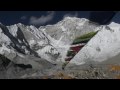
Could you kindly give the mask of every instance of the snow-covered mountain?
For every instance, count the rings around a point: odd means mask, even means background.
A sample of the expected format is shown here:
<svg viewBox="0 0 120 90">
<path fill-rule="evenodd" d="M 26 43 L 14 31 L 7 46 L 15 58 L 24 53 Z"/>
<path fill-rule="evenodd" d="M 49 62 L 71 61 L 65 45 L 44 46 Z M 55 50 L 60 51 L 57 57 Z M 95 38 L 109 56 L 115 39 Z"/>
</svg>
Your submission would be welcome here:
<svg viewBox="0 0 120 90">
<path fill-rule="evenodd" d="M 120 24 L 115 22 L 119 22 L 120 20 L 119 15 L 120 17 L 120 13 L 119 13 L 110 21 L 112 22 L 108 25 L 99 26 L 99 31 L 88 43 L 73 59 L 72 61 L 71 59 L 71 63 L 74 63 L 79 65 L 85 63 L 89 61 L 94 61 L 101 62 L 107 60 L 108 60 L 112 57 L 116 56 L 116 55 L 120 54 Z"/>
<path fill-rule="evenodd" d="M 54 44 L 54 45 L 61 54 L 62 59 L 61 57 L 60 60 L 58 58 L 58 61 L 62 61 L 64 62 L 64 58 L 66 57 L 67 50 L 69 49 L 70 45 L 76 37 L 80 36 L 86 33 L 88 33 L 92 31 L 96 31 L 100 29 L 101 27 L 96 23 L 91 22 L 87 19 L 83 18 L 69 17 L 64 18 L 62 21 L 61 21 L 57 23 L 54 25 L 48 25 L 44 27 L 42 25 L 39 29 L 44 31 L 49 35 L 51 36 L 53 40 L 50 40 L 55 42 L 53 42 Z"/>
<path fill-rule="evenodd" d="M 53 47 L 49 38 L 47 35 L 45 35 L 44 31 L 40 31 L 40 30 L 33 26 L 26 26 L 22 24 L 18 23 L 20 24 L 17 24 L 9 26 L 5 26 L 2 24 L 0 24 L 0 54 L 5 56 L 9 59 L 16 63 L 31 64 L 35 63 L 35 65 L 33 67 L 39 66 L 37 62 L 42 61 L 40 60 L 45 60 L 50 62 L 53 63 L 54 63 L 54 61 L 58 56 L 59 54 L 56 48 Z M 40 59 L 35 59 L 38 58 Z"/>
<path fill-rule="evenodd" d="M 112 57 L 120 53 L 120 29 L 120 25 L 114 22 L 112 22 L 108 25 L 102 25 L 102 26 L 95 23 L 91 22 L 87 19 L 83 18 L 69 17 L 65 17 L 63 20 L 53 25 L 42 26 L 38 28 L 34 26 L 26 26 L 22 24 L 21 23 L 9 26 L 6 26 L 2 24 L 0 24 L 0 54 L 5 56 L 9 59 L 15 63 L 20 64 L 30 64 L 35 68 L 41 67 L 41 63 L 45 62 L 55 64 L 59 62 L 64 62 L 65 57 L 68 50 L 71 44 L 75 38 L 84 34 L 88 33 L 92 31 L 99 31 L 82 49 L 71 61 L 70 63 L 73 63 L 79 65 L 84 63 L 88 61 L 96 61 L 100 62 Z"/>
<path fill-rule="evenodd" d="M 62 59 L 60 60 L 64 61 L 67 52 L 66 52 L 69 48 L 71 43 L 72 43 L 75 38 L 76 37 L 80 36 L 86 33 L 88 33 L 94 31 L 98 31 L 98 32 L 82 49 L 70 62 L 70 63 L 80 65 L 86 63 L 84 62 L 93 61 L 101 62 L 119 54 L 120 52 L 120 47 L 119 49 L 120 43 L 120 37 L 119 39 L 120 33 L 120 24 L 114 22 L 117 20 L 118 21 L 120 13 L 119 13 L 110 21 L 112 22 L 108 25 L 99 25 L 84 18 L 68 17 L 65 18 L 61 21 L 54 25 L 49 25 L 45 27 L 44 26 L 44 30 L 49 35 L 56 40 L 58 40 L 57 47 L 55 48 L 59 47 L 58 50 L 61 48 Z M 43 28 L 42 26 L 39 29 Z"/>
</svg>

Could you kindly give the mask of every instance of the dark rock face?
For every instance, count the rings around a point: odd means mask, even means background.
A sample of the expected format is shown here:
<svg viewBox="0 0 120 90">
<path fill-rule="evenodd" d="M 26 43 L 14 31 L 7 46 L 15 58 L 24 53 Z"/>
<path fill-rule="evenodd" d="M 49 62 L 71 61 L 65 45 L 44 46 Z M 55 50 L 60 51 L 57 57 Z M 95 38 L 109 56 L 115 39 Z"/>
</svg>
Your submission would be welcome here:
<svg viewBox="0 0 120 90">
<path fill-rule="evenodd" d="M 31 65 L 17 64 L 14 63 L 10 60 L 2 55 L 0 55 L 0 73 L 1 71 L 0 75 L 0 79 L 4 79 L 17 78 L 17 75 L 19 78 L 20 74 L 20 73 L 25 72 L 28 68 L 29 71 L 31 69 L 32 71 L 32 66 Z M 24 74 L 25 73 L 23 73 L 23 74 Z"/>
<path fill-rule="evenodd" d="M 25 50 L 20 49 L 17 45 L 17 43 L 20 47 L 21 45 L 18 41 L 18 39 L 13 36 L 9 31 L 7 27 L 1 24 L 0 23 L 0 27 L 5 35 L 8 36 L 13 43 L 13 48 L 14 48 L 19 52 L 23 54 L 25 54 L 24 51 Z"/>
<path fill-rule="evenodd" d="M 31 26 L 26 26 L 21 24 L 17 24 L 9 26 L 6 26 L 2 24 L 0 24 L 0 33 L 1 37 L 0 44 L 1 50 L 0 54 L 1 54 L 9 59 L 14 65 L 8 65 L 11 66 L 16 67 L 16 66 L 20 68 L 27 69 L 25 68 L 36 69 L 42 69 L 47 67 L 48 68 L 52 67 L 52 63 L 51 63 L 53 59 L 57 59 L 58 57 L 58 55 L 54 54 L 53 50 L 54 51 L 58 52 L 51 44 L 50 39 L 49 41 L 48 35 L 45 35 L 43 31 L 36 28 L 37 27 Z M 3 63 L 5 62 L 0 61 Z M 48 53 L 48 54 L 45 53 L 49 52 Z M 49 60 L 50 58 L 51 60 L 51 61 Z M 51 48 L 48 48 L 49 47 Z M 46 66 L 47 65 L 49 66 Z"/>
<path fill-rule="evenodd" d="M 2 67 L 6 68 L 9 64 L 11 61 L 2 55 L 0 55 L 0 69 Z"/>
</svg>

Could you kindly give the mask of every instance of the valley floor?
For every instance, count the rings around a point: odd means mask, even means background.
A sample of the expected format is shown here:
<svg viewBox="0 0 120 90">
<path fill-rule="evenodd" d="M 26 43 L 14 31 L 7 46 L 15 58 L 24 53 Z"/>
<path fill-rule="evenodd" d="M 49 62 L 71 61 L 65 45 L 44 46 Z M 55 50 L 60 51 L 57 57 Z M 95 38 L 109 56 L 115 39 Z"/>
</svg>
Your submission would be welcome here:
<svg viewBox="0 0 120 90">
<path fill-rule="evenodd" d="M 79 66 L 74 66 L 68 67 L 64 70 L 59 69 L 55 70 L 51 69 L 52 70 L 48 70 L 46 74 L 42 75 L 43 76 L 40 76 L 34 73 L 33 76 L 26 76 L 22 78 L 25 79 L 120 79 L 120 55 L 118 55 L 114 57 L 101 63 L 90 63 Z M 50 75 L 47 75 L 47 74 L 48 73 Z M 53 72 L 51 73 L 48 72 Z"/>
<path fill-rule="evenodd" d="M 0 78 L 3 79 L 120 79 L 120 55 L 118 55 L 108 60 L 101 63 L 88 63 L 83 65 L 77 66 L 70 66 L 65 68 L 65 70 L 63 70 L 61 69 L 61 65 L 50 68 L 52 69 L 40 70 L 36 70 L 28 69 L 24 70 L 17 67 L 17 68 L 12 67 L 8 70 L 6 71 L 8 72 L 2 71 L 0 74 Z"/>
<path fill-rule="evenodd" d="M 72 69 L 64 70 L 66 71 L 61 70 L 54 72 L 50 75 L 44 75 L 40 76 L 35 73 L 29 76 L 25 75 L 27 76 L 23 76 L 23 77 L 19 79 L 120 79 L 120 70 L 119 72 L 111 67 L 109 66 L 99 65 L 101 66 L 97 66 L 93 67 L 92 66 L 88 68 L 82 69 Z"/>
</svg>

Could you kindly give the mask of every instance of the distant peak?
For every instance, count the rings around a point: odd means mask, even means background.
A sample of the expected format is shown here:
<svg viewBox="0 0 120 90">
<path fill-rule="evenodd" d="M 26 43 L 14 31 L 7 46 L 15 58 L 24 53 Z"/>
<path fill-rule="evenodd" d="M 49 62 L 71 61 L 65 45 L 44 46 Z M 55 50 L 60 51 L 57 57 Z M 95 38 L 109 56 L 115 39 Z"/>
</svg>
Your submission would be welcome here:
<svg viewBox="0 0 120 90">
<path fill-rule="evenodd" d="M 18 25 L 24 25 L 22 23 L 18 23 Z"/>
<path fill-rule="evenodd" d="M 68 16 L 66 17 L 61 21 L 69 21 L 67 20 L 73 21 L 77 21 L 75 20 L 82 21 L 90 21 L 86 18 L 84 18 L 72 17 Z"/>
<path fill-rule="evenodd" d="M 72 17 L 68 16 L 63 18 L 66 20 L 67 19 L 79 19 L 76 17 Z"/>
<path fill-rule="evenodd" d="M 85 18 L 81 18 L 68 16 L 63 19 L 85 19 L 88 20 Z"/>
<path fill-rule="evenodd" d="M 0 25 L 4 25 L 1 23 L 0 21 Z"/>
<path fill-rule="evenodd" d="M 15 25 L 20 25 L 20 26 L 25 24 L 19 23 Z"/>
</svg>

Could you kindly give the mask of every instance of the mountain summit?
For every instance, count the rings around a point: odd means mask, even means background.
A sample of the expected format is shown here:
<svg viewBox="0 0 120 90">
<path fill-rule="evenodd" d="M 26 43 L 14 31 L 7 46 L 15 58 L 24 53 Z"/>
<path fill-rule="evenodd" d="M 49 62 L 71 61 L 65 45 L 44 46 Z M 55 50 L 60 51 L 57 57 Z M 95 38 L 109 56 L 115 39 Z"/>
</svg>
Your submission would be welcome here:
<svg viewBox="0 0 120 90">
<path fill-rule="evenodd" d="M 9 26 L 6 26 L 2 24 L 0 24 L 0 54 L 6 57 L 13 62 L 17 64 L 31 65 L 33 69 L 38 69 L 42 67 L 44 68 L 50 66 L 58 64 L 61 62 L 65 62 L 66 54 L 74 40 L 78 37 L 91 32 L 98 31 L 98 32 L 95 36 L 91 38 L 87 44 L 80 50 L 70 62 L 72 64 L 80 65 L 85 63 L 91 61 L 101 62 L 107 59 L 119 54 L 120 52 L 120 47 L 119 49 L 120 41 L 119 35 L 120 33 L 120 25 L 114 22 L 112 22 L 108 25 L 99 25 L 84 18 L 69 17 L 65 17 L 64 19 L 57 23 L 53 25 L 42 26 L 38 28 L 32 25 L 28 26 L 21 24 L 21 23 Z"/>
</svg>

